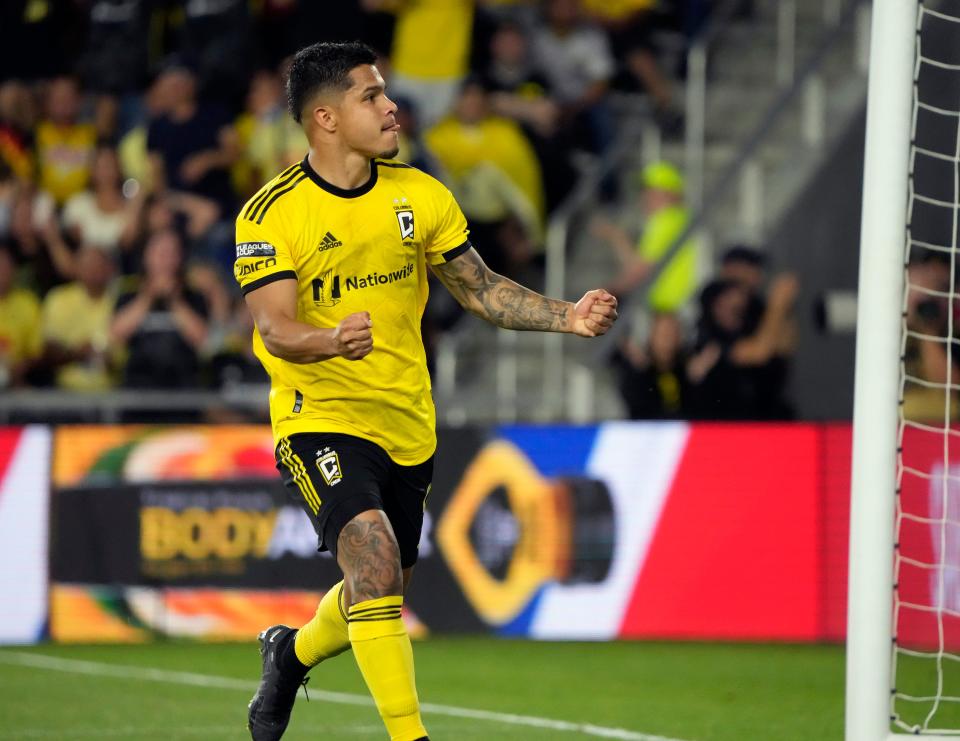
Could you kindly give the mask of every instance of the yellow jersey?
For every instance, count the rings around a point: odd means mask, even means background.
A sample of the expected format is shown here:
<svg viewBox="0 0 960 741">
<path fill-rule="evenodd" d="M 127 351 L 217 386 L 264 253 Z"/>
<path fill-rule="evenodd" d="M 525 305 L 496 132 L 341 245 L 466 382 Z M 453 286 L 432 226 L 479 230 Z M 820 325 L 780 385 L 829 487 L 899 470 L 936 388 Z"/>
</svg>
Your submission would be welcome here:
<svg viewBox="0 0 960 741">
<path fill-rule="evenodd" d="M 695 240 L 689 238 L 670 261 L 650 288 L 647 300 L 651 309 L 658 312 L 675 312 L 682 308 L 691 297 L 696 289 L 697 247 Z M 690 216 L 686 208 L 680 204 L 660 209 L 649 217 L 637 246 L 637 253 L 644 261 L 657 263 L 687 226 Z"/>
<path fill-rule="evenodd" d="M 519 125 L 509 119 L 491 115 L 474 124 L 465 124 L 451 115 L 427 131 L 424 136 L 425 144 L 452 177 L 460 179 L 471 169 L 484 162 L 492 162 L 524 193 L 542 225 L 544 220 L 545 202 L 541 169 L 535 150 Z"/>
<path fill-rule="evenodd" d="M 393 69 L 400 74 L 425 80 L 454 80 L 463 76 L 468 70 L 474 7 L 473 0 L 405 0 L 396 8 L 397 18 L 391 55 Z"/>
<path fill-rule="evenodd" d="M 14 288 L 4 296 L 0 296 L 0 367 L 22 361 L 38 357 L 42 351 L 42 339 L 40 331 L 40 302 L 34 294 L 26 289 Z"/>
<path fill-rule="evenodd" d="M 85 189 L 88 184 L 96 143 L 96 130 L 93 125 L 82 123 L 60 126 L 48 121 L 43 121 L 37 126 L 35 143 L 39 168 L 39 183 L 42 188 L 51 194 L 59 205 L 63 205 L 69 197 Z"/>
<path fill-rule="evenodd" d="M 442 264 L 469 250 L 467 222 L 450 192 L 435 179 L 403 162 L 372 160 L 370 180 L 356 189 L 344 190 L 324 181 L 305 159 L 274 178 L 249 200 L 237 217 L 235 276 L 244 295 L 278 279 L 298 280 L 298 320 L 318 327 L 333 328 L 351 313 L 369 311 L 375 347 L 359 362 L 337 357 L 311 364 L 295 364 L 269 354 L 257 330 L 253 334 L 254 351 L 271 377 L 270 410 L 275 439 L 302 432 L 337 432 L 364 438 L 382 447 L 399 465 L 415 465 L 428 459 L 436 448 L 435 413 L 419 323 L 428 297 L 427 264 Z"/>
</svg>

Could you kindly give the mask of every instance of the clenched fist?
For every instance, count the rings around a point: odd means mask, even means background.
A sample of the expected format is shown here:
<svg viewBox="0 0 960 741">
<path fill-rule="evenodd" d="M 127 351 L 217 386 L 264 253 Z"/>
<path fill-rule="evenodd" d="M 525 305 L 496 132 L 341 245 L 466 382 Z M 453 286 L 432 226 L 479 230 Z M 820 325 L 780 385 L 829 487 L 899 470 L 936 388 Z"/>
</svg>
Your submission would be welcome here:
<svg viewBox="0 0 960 741">
<path fill-rule="evenodd" d="M 372 324 L 369 312 L 359 312 L 349 315 L 339 322 L 333 333 L 334 346 L 337 354 L 349 360 L 360 360 L 370 353 L 373 347 Z"/>
<path fill-rule="evenodd" d="M 575 306 L 572 327 L 572 332 L 582 337 L 593 337 L 605 334 L 617 318 L 617 299 L 610 293 L 602 289 L 597 289 L 586 293 Z"/>
</svg>

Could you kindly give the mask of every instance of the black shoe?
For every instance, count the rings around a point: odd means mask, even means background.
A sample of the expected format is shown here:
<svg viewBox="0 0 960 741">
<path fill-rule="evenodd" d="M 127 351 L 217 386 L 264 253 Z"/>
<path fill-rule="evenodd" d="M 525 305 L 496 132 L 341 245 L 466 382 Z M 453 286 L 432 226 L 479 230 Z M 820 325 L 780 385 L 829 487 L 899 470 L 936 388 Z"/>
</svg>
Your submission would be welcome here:
<svg viewBox="0 0 960 741">
<path fill-rule="evenodd" d="M 296 635 L 296 630 L 284 625 L 276 625 L 262 631 L 258 637 L 262 659 L 262 670 L 261 681 L 255 694 L 248 705 L 248 720 L 247 727 L 254 741 L 278 741 L 286 730 L 299 687 L 307 684 L 307 678 L 303 676 L 293 676 L 282 671 L 279 659 L 281 652 Z"/>
</svg>

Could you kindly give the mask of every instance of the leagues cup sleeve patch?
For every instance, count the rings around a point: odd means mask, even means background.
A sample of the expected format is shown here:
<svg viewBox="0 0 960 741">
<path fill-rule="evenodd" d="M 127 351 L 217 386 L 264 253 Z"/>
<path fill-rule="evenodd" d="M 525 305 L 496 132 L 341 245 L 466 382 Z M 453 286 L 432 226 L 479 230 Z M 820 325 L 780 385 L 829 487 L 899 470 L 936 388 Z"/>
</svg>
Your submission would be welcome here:
<svg viewBox="0 0 960 741">
<path fill-rule="evenodd" d="M 276 251 L 274 246 L 267 242 L 241 242 L 236 245 L 236 258 L 253 257 L 272 257 L 276 256 Z"/>
</svg>

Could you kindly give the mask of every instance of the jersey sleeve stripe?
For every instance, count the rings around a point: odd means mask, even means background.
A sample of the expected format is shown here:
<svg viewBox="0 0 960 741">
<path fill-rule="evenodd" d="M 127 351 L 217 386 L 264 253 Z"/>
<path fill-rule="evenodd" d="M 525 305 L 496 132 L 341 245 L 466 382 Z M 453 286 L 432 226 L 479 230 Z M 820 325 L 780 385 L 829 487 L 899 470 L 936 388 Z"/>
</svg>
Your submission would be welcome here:
<svg viewBox="0 0 960 741">
<path fill-rule="evenodd" d="M 252 213 L 256 211 L 259 207 L 277 188 L 282 187 L 286 184 L 298 174 L 300 167 L 300 163 L 296 163 L 283 172 L 270 184 L 257 193 L 251 200 L 247 208 L 243 214 L 243 218 L 250 219 Z"/>
<path fill-rule="evenodd" d="M 442 257 L 445 262 L 449 262 L 463 254 L 473 247 L 468 239 L 460 245 L 447 251 L 442 253 Z"/>
<path fill-rule="evenodd" d="M 256 219 L 256 223 L 261 224 L 263 219 L 271 205 L 281 196 L 293 189 L 307 178 L 306 173 L 302 173 L 300 176 L 294 179 L 292 183 L 284 188 L 275 191 L 271 198 L 263 205 Z M 255 212 L 250 218 L 251 222 L 256 214 Z"/>
<path fill-rule="evenodd" d="M 253 281 L 241 287 L 241 291 L 244 296 L 255 290 L 278 280 L 291 279 L 296 280 L 297 276 L 296 272 L 292 270 L 285 270 L 276 272 Z"/>
</svg>

